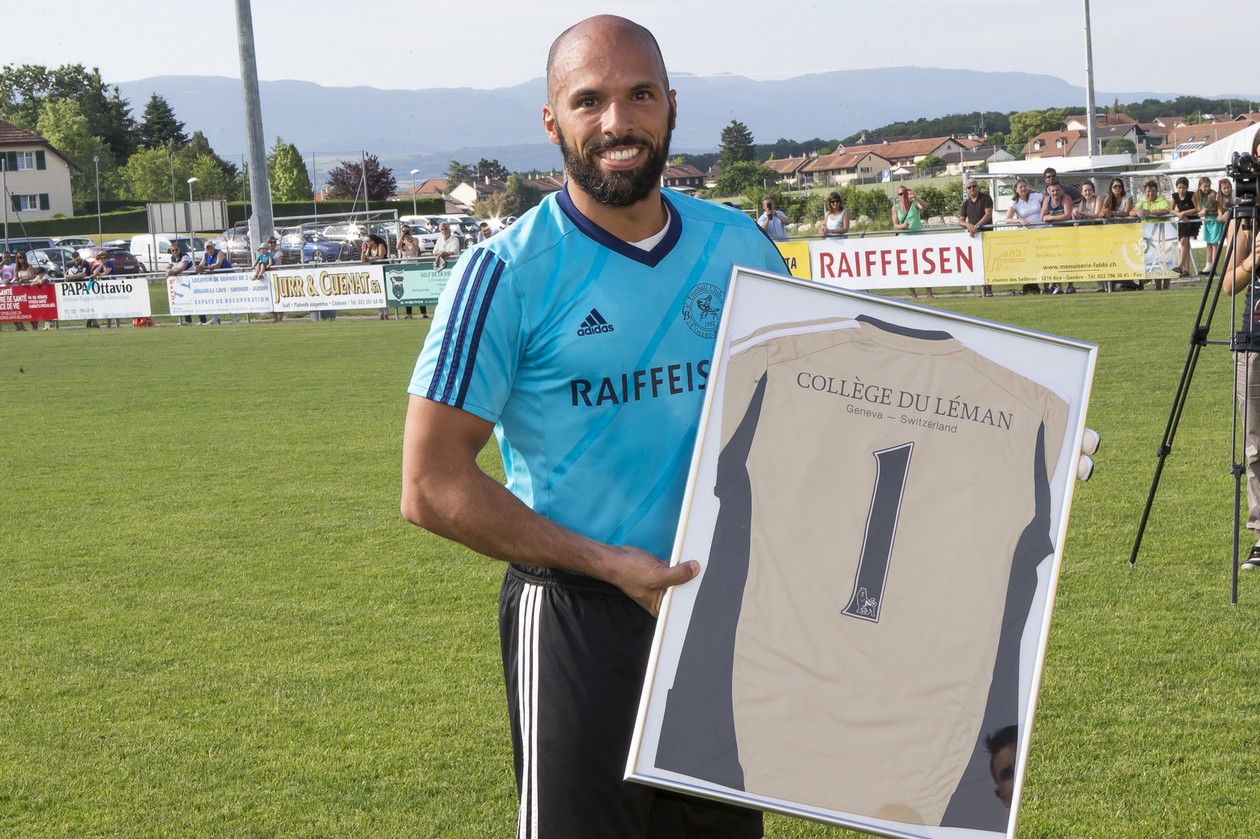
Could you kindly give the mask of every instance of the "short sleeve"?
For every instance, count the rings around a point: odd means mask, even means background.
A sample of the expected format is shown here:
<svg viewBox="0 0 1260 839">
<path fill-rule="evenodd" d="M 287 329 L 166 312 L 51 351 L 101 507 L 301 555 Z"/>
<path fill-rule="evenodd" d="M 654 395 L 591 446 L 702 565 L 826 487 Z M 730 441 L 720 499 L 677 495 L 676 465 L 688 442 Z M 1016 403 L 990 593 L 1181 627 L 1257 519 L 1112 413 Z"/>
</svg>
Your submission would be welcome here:
<svg viewBox="0 0 1260 839">
<path fill-rule="evenodd" d="M 527 326 L 520 298 L 510 281 L 510 271 L 505 262 L 487 247 L 468 250 L 456 263 L 449 282 L 439 298 L 433 325 L 419 357 L 408 389 L 409 393 L 467 411 L 490 422 L 498 422 L 511 391 L 522 355 Z"/>
</svg>

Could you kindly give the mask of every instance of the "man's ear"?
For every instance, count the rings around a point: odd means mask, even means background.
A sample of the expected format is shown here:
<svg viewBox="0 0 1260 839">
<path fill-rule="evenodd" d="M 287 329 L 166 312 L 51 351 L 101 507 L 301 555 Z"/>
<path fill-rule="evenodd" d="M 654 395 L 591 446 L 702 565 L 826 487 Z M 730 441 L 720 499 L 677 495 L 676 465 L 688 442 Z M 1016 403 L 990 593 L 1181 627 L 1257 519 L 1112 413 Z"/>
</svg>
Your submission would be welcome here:
<svg viewBox="0 0 1260 839">
<path fill-rule="evenodd" d="M 557 128 L 556 118 L 549 104 L 544 104 L 542 108 L 542 120 L 545 132 L 552 143 L 558 145 L 560 144 L 560 134 Z"/>
</svg>

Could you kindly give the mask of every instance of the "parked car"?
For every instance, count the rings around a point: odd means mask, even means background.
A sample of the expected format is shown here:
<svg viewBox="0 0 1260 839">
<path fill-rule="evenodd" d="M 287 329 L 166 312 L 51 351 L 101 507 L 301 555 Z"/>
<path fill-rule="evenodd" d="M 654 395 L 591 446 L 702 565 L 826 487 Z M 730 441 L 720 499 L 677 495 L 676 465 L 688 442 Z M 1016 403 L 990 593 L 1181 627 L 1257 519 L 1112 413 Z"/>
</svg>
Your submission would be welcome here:
<svg viewBox="0 0 1260 839">
<path fill-rule="evenodd" d="M 363 226 L 353 222 L 345 222 L 325 226 L 321 234 L 327 238 L 347 242 L 351 242 L 357 244 L 364 238 L 366 234 Z"/>
<path fill-rule="evenodd" d="M 73 258 L 74 248 L 54 246 L 28 252 L 27 257 L 29 262 L 34 266 L 44 266 L 50 277 L 59 278 L 64 277 L 65 267 Z"/>
<path fill-rule="evenodd" d="M 169 248 L 175 244 L 179 244 L 184 253 L 191 254 L 194 262 L 204 259 L 204 239 L 173 234 L 139 234 L 128 241 L 127 248 L 145 270 L 154 272 L 163 271 L 170 263 Z M 110 243 L 105 243 L 106 249 L 110 248 Z"/>
<path fill-rule="evenodd" d="M 122 275 L 132 275 L 146 273 L 143 266 L 130 251 L 123 248 L 105 249 L 115 266 L 115 274 Z M 93 253 L 98 253 L 101 249 L 95 249 Z"/>
<path fill-rule="evenodd" d="M 217 245 L 227 256 L 230 262 L 235 266 L 247 266 L 251 264 L 253 255 L 249 238 L 249 232 L 247 227 L 236 226 L 223 232 L 217 239 Z"/>
<path fill-rule="evenodd" d="M 100 243 L 99 247 L 105 249 L 130 248 L 131 238 L 125 238 L 121 239 L 108 240 Z M 89 245 L 89 247 L 96 247 L 98 246 L 93 246 Z"/>
<path fill-rule="evenodd" d="M 57 247 L 66 247 L 75 248 L 94 245 L 94 240 L 86 236 L 66 236 L 53 240 L 53 245 Z"/>
<path fill-rule="evenodd" d="M 356 260 L 359 255 L 359 247 L 357 243 L 332 239 L 316 231 L 289 232 L 278 239 L 278 247 L 283 256 L 284 264 L 335 262 Z"/>
</svg>

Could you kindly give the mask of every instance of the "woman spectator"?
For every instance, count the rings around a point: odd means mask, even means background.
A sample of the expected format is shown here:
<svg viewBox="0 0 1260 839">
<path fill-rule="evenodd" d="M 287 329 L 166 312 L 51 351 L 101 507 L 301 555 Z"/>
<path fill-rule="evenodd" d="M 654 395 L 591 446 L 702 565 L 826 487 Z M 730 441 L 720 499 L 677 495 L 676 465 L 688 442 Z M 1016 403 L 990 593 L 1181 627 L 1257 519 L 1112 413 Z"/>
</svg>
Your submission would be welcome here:
<svg viewBox="0 0 1260 839">
<path fill-rule="evenodd" d="M 897 198 L 893 201 L 891 217 L 893 228 L 899 232 L 903 232 L 911 235 L 923 228 L 922 212 L 927 210 L 926 204 L 910 188 L 902 186 L 897 189 Z M 926 298 L 933 299 L 934 297 L 931 287 L 925 288 Z M 911 286 L 909 290 L 912 297 L 917 299 L 918 295 L 915 288 Z"/>
<path fill-rule="evenodd" d="M 1095 186 L 1092 180 L 1086 180 L 1080 185 L 1081 199 L 1074 205 L 1073 218 L 1080 220 L 1089 220 L 1103 217 L 1103 199 L 1096 194 Z"/>
<path fill-rule="evenodd" d="M 850 229 L 850 220 L 839 193 L 834 191 L 827 196 L 826 207 L 820 229 L 821 234 L 824 238 L 830 236 L 844 236 Z"/>
<path fill-rule="evenodd" d="M 1212 188 L 1210 177 L 1202 176 L 1198 182 L 1198 187 L 1194 195 L 1195 204 L 1203 224 L 1203 240 L 1206 246 L 1206 256 L 1204 268 L 1198 273 L 1202 276 L 1210 275 L 1218 255 L 1220 244 L 1223 238 L 1224 229 L 1219 219 L 1220 201 L 1217 194 Z"/>
<path fill-rule="evenodd" d="M 388 260 L 389 254 L 388 245 L 384 239 L 376 233 L 368 235 L 362 246 L 361 257 L 364 262 L 377 263 Z M 389 311 L 387 307 L 379 309 L 379 320 L 389 320 Z"/>
<path fill-rule="evenodd" d="M 418 257 L 420 252 L 420 246 L 409 225 L 403 224 L 397 244 L 397 252 L 400 259 L 414 259 Z M 405 306 L 405 319 L 413 319 L 413 306 Z M 422 307 L 422 311 L 427 318 L 427 308 Z"/>
<path fill-rule="evenodd" d="M 1109 186 L 1108 194 L 1103 200 L 1102 218 L 1111 218 L 1128 217 L 1132 210 L 1132 199 L 1127 195 L 1123 181 L 1119 178 L 1113 178 Z"/>
<path fill-rule="evenodd" d="M 1013 193 L 1012 201 L 1005 218 L 1006 222 L 1021 225 L 1026 228 L 1043 227 L 1049 226 L 1041 222 L 1041 210 L 1044 197 L 1041 193 L 1030 191 L 1027 181 L 1020 177 L 1015 183 Z"/>
<path fill-rule="evenodd" d="M 1189 190 L 1189 180 L 1183 175 L 1175 181 L 1175 191 L 1172 197 L 1172 211 L 1179 221 L 1177 228 L 1180 253 L 1177 273 L 1179 278 L 1190 276 L 1191 254 L 1191 240 L 1198 235 L 1201 227 L 1199 211 L 1195 197 Z"/>
<path fill-rule="evenodd" d="M 34 282 L 35 273 L 33 267 L 29 264 L 25 251 L 19 250 L 15 253 L 13 278 L 12 283 L 16 285 L 30 285 Z M 16 331 L 25 331 L 26 327 L 23 321 L 15 321 Z M 32 330 L 38 329 L 32 322 Z"/>
<path fill-rule="evenodd" d="M 1225 229 L 1232 218 L 1233 210 L 1236 205 L 1237 200 L 1233 193 L 1231 180 L 1227 178 L 1221 178 L 1218 182 L 1218 220 Z"/>
</svg>

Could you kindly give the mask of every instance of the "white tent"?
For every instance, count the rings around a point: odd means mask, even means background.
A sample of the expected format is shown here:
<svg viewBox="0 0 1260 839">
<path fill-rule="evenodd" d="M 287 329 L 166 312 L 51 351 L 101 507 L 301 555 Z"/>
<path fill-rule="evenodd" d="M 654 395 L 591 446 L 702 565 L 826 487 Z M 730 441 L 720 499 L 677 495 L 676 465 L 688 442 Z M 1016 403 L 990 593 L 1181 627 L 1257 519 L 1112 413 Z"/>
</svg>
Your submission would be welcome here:
<svg viewBox="0 0 1260 839">
<path fill-rule="evenodd" d="M 1253 142 L 1260 130 L 1260 125 L 1253 125 L 1238 131 L 1233 134 L 1192 153 L 1183 156 L 1169 164 L 1167 171 L 1186 172 L 1209 172 L 1222 171 L 1230 161 L 1234 152 L 1250 153 Z"/>
</svg>

